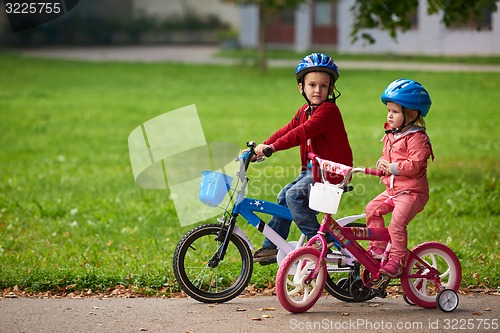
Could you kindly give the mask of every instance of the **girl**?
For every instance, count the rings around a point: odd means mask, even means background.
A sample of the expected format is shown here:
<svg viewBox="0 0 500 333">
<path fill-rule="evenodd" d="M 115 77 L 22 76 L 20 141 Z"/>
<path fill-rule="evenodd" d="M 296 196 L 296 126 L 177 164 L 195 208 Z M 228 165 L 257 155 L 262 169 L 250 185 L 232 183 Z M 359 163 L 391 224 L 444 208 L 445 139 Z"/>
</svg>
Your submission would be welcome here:
<svg viewBox="0 0 500 333">
<path fill-rule="evenodd" d="M 385 172 L 382 180 L 386 186 L 386 190 L 371 201 L 366 208 L 367 227 L 372 228 L 384 228 L 384 222 L 383 215 L 392 212 L 392 217 L 388 228 L 391 238 L 391 245 L 388 262 L 380 269 L 381 273 L 392 278 L 401 274 L 407 258 L 407 224 L 423 209 L 429 198 L 429 189 L 426 173 L 428 157 L 434 158 L 429 138 L 426 133 L 424 117 L 428 114 L 431 104 L 430 96 L 424 87 L 416 81 L 405 79 L 398 79 L 390 84 L 385 90 L 380 98 L 387 107 L 387 121 L 385 125 L 386 133 L 383 139 L 384 145 L 382 157 L 377 161 L 377 168 Z M 387 245 L 383 242 L 371 242 L 369 249 L 375 259 L 381 259 Z"/>
</svg>

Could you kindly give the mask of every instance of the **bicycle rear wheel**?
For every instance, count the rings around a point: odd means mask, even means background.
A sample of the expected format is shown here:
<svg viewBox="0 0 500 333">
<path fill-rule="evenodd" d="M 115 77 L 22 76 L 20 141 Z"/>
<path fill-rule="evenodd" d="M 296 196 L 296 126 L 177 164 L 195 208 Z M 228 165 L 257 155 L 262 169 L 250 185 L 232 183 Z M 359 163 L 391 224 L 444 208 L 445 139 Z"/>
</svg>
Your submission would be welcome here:
<svg viewBox="0 0 500 333">
<path fill-rule="evenodd" d="M 206 303 L 220 303 L 229 301 L 240 294 L 247 286 L 251 277 L 253 268 L 252 255 L 247 243 L 235 234 L 231 235 L 227 250 L 224 258 L 214 269 L 208 266 L 209 261 L 217 251 L 226 232 L 226 228 L 221 229 L 221 224 L 206 224 L 194 228 L 181 238 L 175 250 L 173 260 L 173 269 L 176 280 L 183 291 L 196 300 Z M 219 233 L 223 233 L 221 238 Z"/>
<path fill-rule="evenodd" d="M 359 272 L 356 272 L 355 267 L 350 267 L 350 270 L 343 272 L 328 272 L 327 277 L 326 275 L 325 289 L 329 294 L 342 301 L 349 302 L 362 302 L 367 301 L 373 299 L 376 295 L 370 292 L 362 293 L 357 293 L 357 295 L 351 295 L 351 285 L 360 279 Z M 359 227 L 364 228 L 367 226 L 363 223 L 352 222 L 348 224 L 347 223 L 346 227 Z"/>
<path fill-rule="evenodd" d="M 411 278 L 401 277 L 401 285 L 404 293 L 410 301 L 416 305 L 426 308 L 436 308 L 437 304 L 436 299 L 440 291 L 446 289 L 450 289 L 456 292 L 460 287 L 462 272 L 461 265 L 456 255 L 450 248 L 443 244 L 435 242 L 429 242 L 418 245 L 412 251 L 415 255 L 424 261 L 430 266 L 438 270 L 439 274 L 439 279 L 443 289 L 438 289 L 433 279 L 421 278 Z M 417 274 L 426 274 L 429 270 L 424 266 L 414 257 L 410 257 L 404 271 L 404 275 Z"/>
</svg>

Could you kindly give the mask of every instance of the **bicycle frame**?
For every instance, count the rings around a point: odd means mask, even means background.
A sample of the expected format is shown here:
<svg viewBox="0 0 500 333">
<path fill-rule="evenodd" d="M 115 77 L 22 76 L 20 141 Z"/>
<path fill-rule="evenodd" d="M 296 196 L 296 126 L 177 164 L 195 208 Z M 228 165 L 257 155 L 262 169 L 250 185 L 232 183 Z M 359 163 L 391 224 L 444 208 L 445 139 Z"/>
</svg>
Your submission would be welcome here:
<svg viewBox="0 0 500 333">
<path fill-rule="evenodd" d="M 245 197 L 246 189 L 248 182 L 245 173 L 254 154 L 252 143 L 247 144 L 250 148 L 247 155 L 240 156 L 240 170 L 238 173 L 238 177 L 242 184 L 240 189 L 236 191 L 236 196 L 235 203 L 231 211 L 231 215 L 227 224 L 228 230 L 218 250 L 209 262 L 209 266 L 213 268 L 216 267 L 218 262 L 223 259 L 229 242 L 229 236 L 233 233 L 241 237 L 249 246 L 252 251 L 255 248 L 243 230 L 236 225 L 236 220 L 238 216 L 242 216 L 247 222 L 255 227 L 266 237 L 277 246 L 279 250 L 284 252 L 285 256 L 299 246 L 303 245 L 306 237 L 302 234 L 298 242 L 288 242 L 284 239 L 265 222 L 255 214 L 257 212 L 290 220 L 294 220 L 288 208 L 269 201 Z M 362 214 L 345 217 L 337 221 L 344 225 L 363 217 L 366 215 Z M 351 256 L 348 252 L 344 250 L 344 255 Z"/>
<path fill-rule="evenodd" d="M 344 227 L 340 226 L 337 221 L 326 213 L 319 231 L 324 232 L 329 231 L 339 243 L 347 249 L 367 271 L 371 272 L 369 280 L 365 280 L 363 275 L 363 283 L 369 288 L 374 281 L 379 281 L 381 278 L 379 270 L 381 266 L 385 263 L 383 259 L 382 262 L 376 260 L 357 242 L 358 240 L 381 241 L 389 242 L 391 239 L 387 228 L 374 228 Z M 420 273 L 408 275 L 404 273 L 397 278 L 421 278 L 432 279 L 440 287 L 440 283 L 439 272 L 419 257 L 414 255 L 412 251 L 408 249 L 409 256 L 416 259 L 425 269 L 425 274 Z M 319 240 L 324 244 L 324 240 L 322 236 L 316 234 L 306 245 L 310 245 Z M 326 254 L 326 250 L 322 249 L 321 257 L 323 258 Z M 320 267 L 314 270 L 317 273 Z"/>
<path fill-rule="evenodd" d="M 237 174 L 238 178 L 241 182 L 241 189 L 235 190 L 237 194 L 235 203 L 231 211 L 231 215 L 227 224 L 228 231 L 220 245 L 218 250 L 214 255 L 209 262 L 209 266 L 213 268 L 217 266 L 218 262 L 223 259 L 229 243 L 230 234 L 234 233 L 241 237 L 249 246 L 253 250 L 254 248 L 248 237 L 240 228 L 235 225 L 237 217 L 240 215 L 247 220 L 247 222 L 255 227 L 279 248 L 288 253 L 294 250 L 292 246 L 255 214 L 257 212 L 291 220 L 293 219 L 288 208 L 268 201 L 245 197 L 246 189 L 248 183 L 248 179 L 245 174 L 248 167 L 255 154 L 254 151 L 255 143 L 251 142 L 246 144 L 250 149 L 239 158 L 240 162 L 240 169 Z M 222 222 L 222 226 L 226 224 Z"/>
</svg>

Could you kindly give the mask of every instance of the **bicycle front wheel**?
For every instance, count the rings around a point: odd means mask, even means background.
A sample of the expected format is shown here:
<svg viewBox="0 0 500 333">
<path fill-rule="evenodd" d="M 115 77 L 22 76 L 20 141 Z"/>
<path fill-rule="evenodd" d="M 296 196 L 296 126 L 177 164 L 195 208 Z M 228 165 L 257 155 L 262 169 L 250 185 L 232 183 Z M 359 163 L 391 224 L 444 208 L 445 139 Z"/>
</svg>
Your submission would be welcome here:
<svg viewBox="0 0 500 333">
<path fill-rule="evenodd" d="M 287 310 L 293 313 L 298 313 L 305 312 L 313 306 L 321 296 L 324 289 L 327 272 L 325 265 L 321 265 L 317 275 L 310 281 L 306 283 L 306 280 L 314 269 L 319 261 L 320 252 L 312 247 L 307 246 L 296 249 L 289 253 L 278 269 L 276 280 L 276 294 L 281 305 Z"/>
<path fill-rule="evenodd" d="M 223 228 L 218 224 L 206 224 L 194 228 L 181 238 L 175 250 L 173 260 L 173 269 L 175 277 L 182 290 L 191 297 L 203 303 L 221 303 L 229 301 L 240 294 L 247 286 L 252 274 L 253 265 L 251 252 L 246 242 L 237 235 L 232 234 L 224 257 L 215 268 L 209 267 L 208 262 L 218 250 L 228 228 Z"/>
</svg>

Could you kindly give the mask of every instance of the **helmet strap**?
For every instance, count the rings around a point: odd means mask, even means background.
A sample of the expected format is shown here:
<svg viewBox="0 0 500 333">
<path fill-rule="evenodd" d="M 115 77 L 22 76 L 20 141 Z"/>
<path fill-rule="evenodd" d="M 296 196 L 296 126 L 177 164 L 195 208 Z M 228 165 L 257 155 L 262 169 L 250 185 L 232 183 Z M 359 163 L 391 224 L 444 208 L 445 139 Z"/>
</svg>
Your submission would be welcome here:
<svg viewBox="0 0 500 333">
<path fill-rule="evenodd" d="M 341 92 L 338 90 L 337 89 L 335 85 L 334 87 L 334 92 L 332 94 L 332 99 L 334 102 L 341 96 Z M 337 92 L 337 94 L 334 93 Z"/>
</svg>

